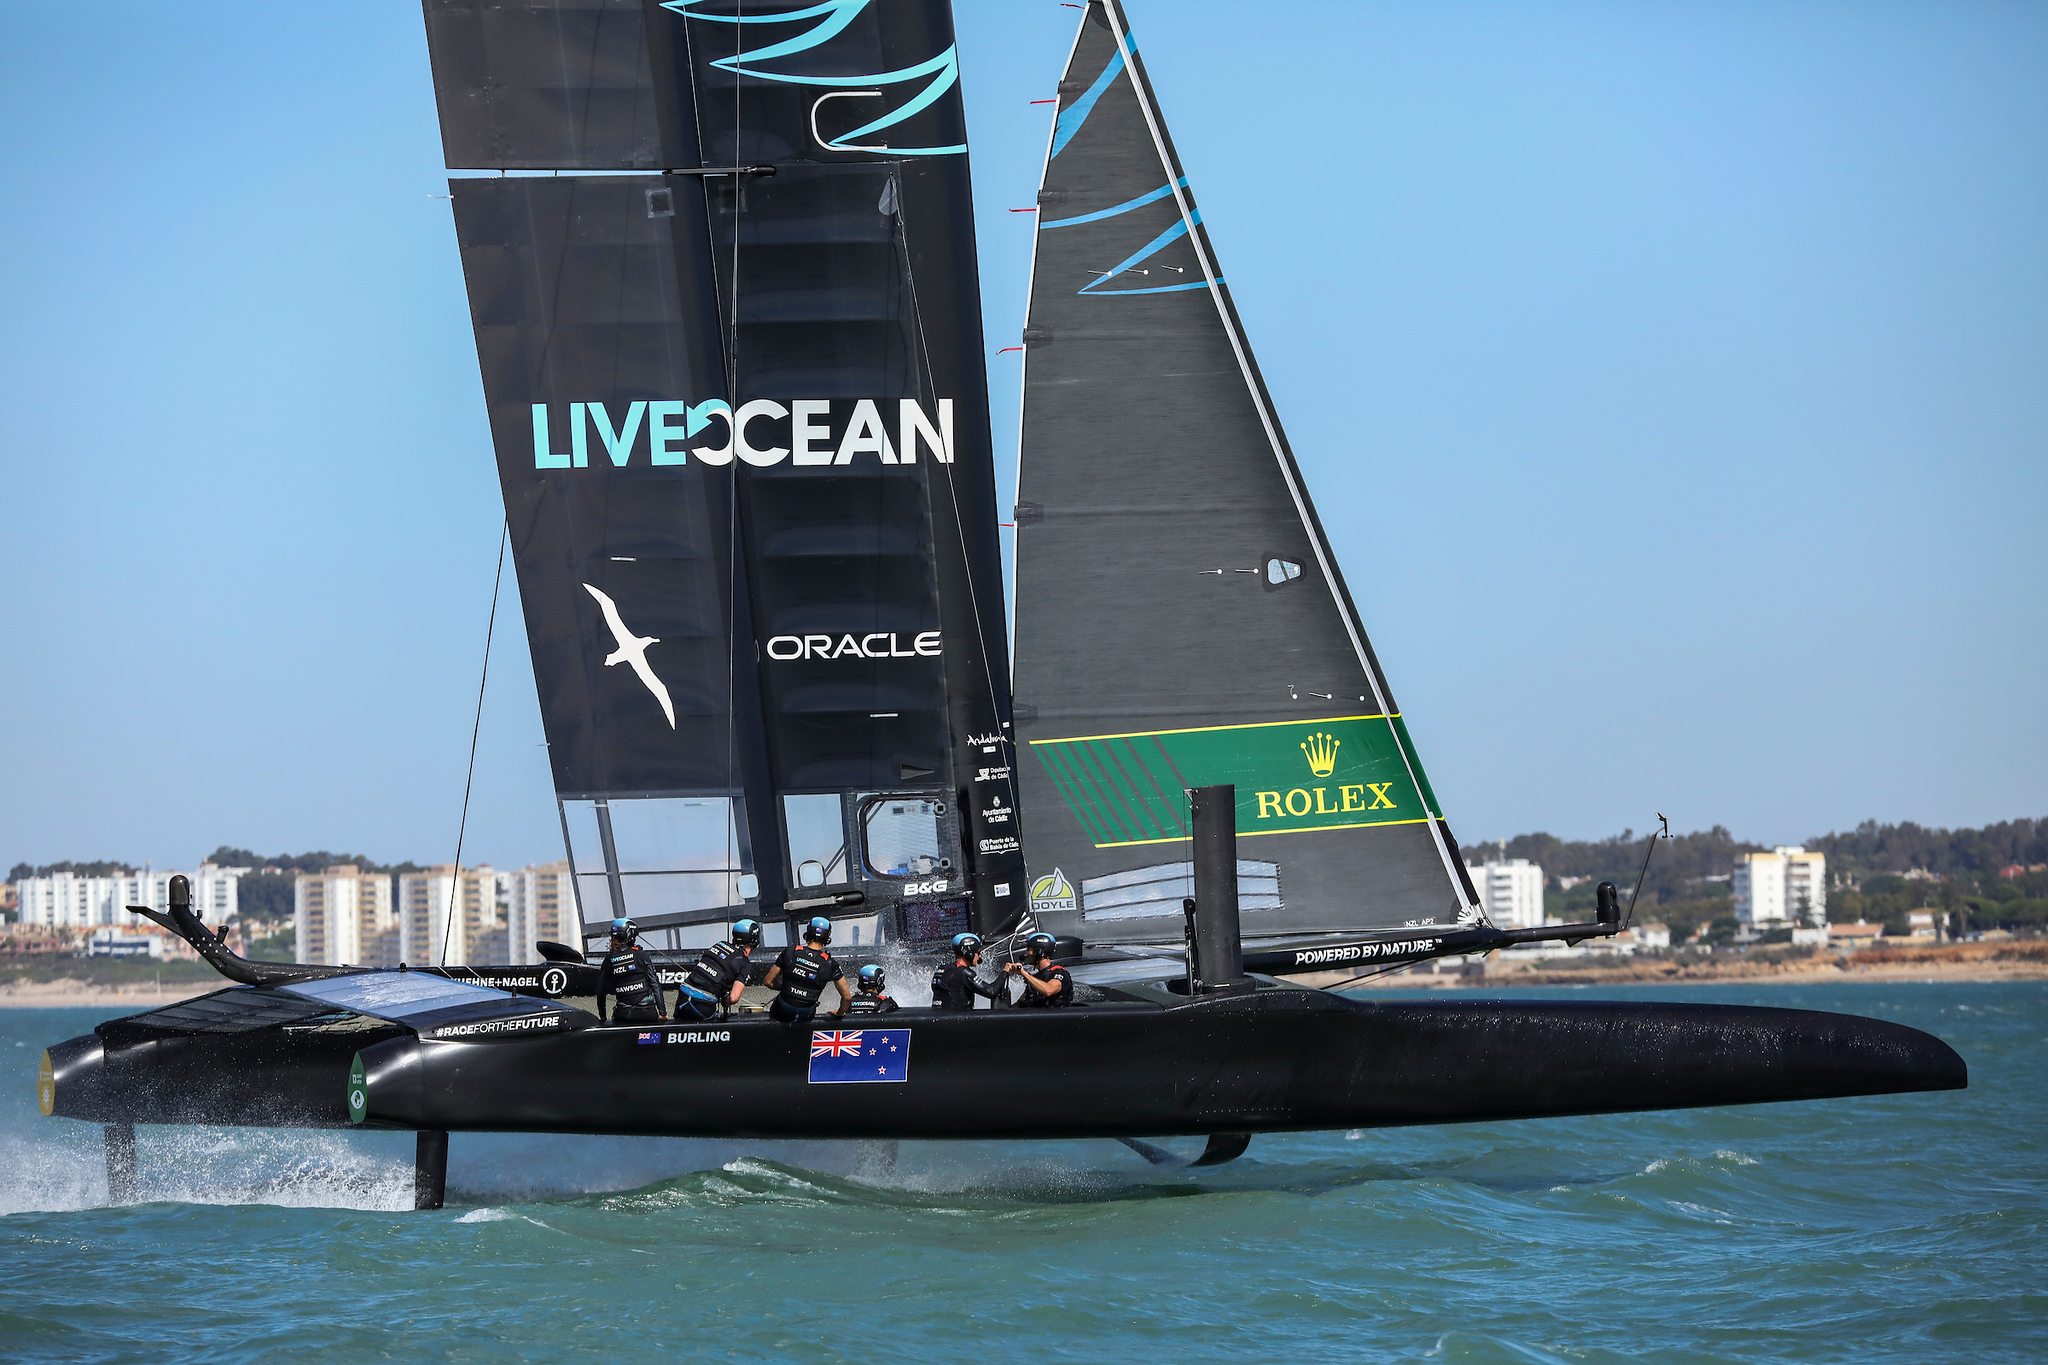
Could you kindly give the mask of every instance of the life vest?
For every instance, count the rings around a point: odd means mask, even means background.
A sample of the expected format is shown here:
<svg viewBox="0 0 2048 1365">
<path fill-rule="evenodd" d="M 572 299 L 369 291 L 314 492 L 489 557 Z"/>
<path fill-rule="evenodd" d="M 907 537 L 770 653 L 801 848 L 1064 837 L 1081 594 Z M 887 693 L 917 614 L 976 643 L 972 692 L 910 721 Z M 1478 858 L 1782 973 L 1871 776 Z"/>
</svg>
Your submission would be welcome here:
<svg viewBox="0 0 2048 1365">
<path fill-rule="evenodd" d="M 848 1014 L 886 1014 L 899 1008 L 898 1002 L 886 995 L 869 996 L 865 995 L 857 995 L 847 1007 Z"/>
<path fill-rule="evenodd" d="M 932 993 L 934 1007 L 945 1010 L 973 1010 L 976 994 L 994 999 L 995 989 L 981 985 L 972 968 L 956 962 L 935 970 L 932 980 Z"/>
<path fill-rule="evenodd" d="M 748 959 L 730 942 L 720 942 L 705 950 L 691 967 L 683 983 L 686 992 L 696 998 L 707 998 L 714 1002 L 724 1000 L 734 982 L 743 978 L 748 968 Z"/>
<path fill-rule="evenodd" d="M 1022 973 L 1042 982 L 1051 982 L 1057 977 L 1060 983 L 1058 991 L 1051 995 L 1046 995 L 1026 986 L 1015 1007 L 1022 1008 L 1037 1008 L 1060 1007 L 1071 1005 L 1074 992 L 1072 978 L 1062 966 L 1052 965 L 1043 973 L 1029 966 L 1023 968 Z"/>
<path fill-rule="evenodd" d="M 825 986 L 838 975 L 828 953 L 821 949 L 807 946 L 794 952 L 784 967 L 780 983 L 780 998 L 787 1007 L 802 1010 L 815 1010 Z"/>
<path fill-rule="evenodd" d="M 600 966 L 601 990 L 612 995 L 620 1006 L 631 1008 L 659 1007 L 662 1002 L 651 963 L 644 950 L 636 947 L 621 953 L 608 953 Z"/>
</svg>

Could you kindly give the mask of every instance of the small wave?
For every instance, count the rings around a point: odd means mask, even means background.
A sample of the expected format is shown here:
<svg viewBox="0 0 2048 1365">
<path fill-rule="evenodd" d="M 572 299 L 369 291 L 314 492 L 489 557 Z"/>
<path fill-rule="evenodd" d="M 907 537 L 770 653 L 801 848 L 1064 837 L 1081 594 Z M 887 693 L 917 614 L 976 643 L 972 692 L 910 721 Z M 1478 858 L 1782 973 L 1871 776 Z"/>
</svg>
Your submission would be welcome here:
<svg viewBox="0 0 2048 1365">
<path fill-rule="evenodd" d="M 453 1220 L 458 1223 L 468 1224 L 473 1223 L 486 1223 L 506 1220 L 516 1216 L 506 1210 L 499 1208 L 478 1208 L 470 1211 Z"/>
</svg>

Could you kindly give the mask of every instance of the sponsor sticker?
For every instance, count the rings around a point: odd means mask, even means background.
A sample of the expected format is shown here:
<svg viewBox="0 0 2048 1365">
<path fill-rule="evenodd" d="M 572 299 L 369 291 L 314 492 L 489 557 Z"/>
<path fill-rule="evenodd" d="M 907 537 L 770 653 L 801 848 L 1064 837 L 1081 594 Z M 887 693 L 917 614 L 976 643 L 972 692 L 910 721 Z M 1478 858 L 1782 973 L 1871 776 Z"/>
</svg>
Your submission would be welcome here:
<svg viewBox="0 0 2048 1365">
<path fill-rule="evenodd" d="M 1074 911 L 1077 904 L 1075 890 L 1057 866 L 1052 872 L 1033 881 L 1030 896 L 1030 909 L 1033 914 Z"/>
<path fill-rule="evenodd" d="M 651 1044 L 658 1045 L 662 1043 L 662 1036 L 658 1031 L 638 1032 L 636 1039 L 637 1044 Z"/>
<path fill-rule="evenodd" d="M 425 1036 L 436 1039 L 507 1034 L 519 1034 L 560 1028 L 562 1015 L 550 1013 L 487 1020 L 451 1025 L 433 1030 Z"/>
<path fill-rule="evenodd" d="M 366 1073 L 361 1057 L 358 1053 L 353 1059 L 347 1082 L 347 1106 L 350 1122 L 360 1124 L 365 1120 L 367 1108 Z"/>
</svg>

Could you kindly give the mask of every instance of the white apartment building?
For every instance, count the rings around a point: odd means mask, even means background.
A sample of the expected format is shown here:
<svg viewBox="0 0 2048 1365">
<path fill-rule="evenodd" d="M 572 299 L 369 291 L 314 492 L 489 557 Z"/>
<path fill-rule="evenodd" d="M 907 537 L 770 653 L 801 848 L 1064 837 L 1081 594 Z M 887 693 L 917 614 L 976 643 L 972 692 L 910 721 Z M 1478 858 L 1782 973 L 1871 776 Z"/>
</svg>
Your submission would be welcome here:
<svg viewBox="0 0 2048 1365">
<path fill-rule="evenodd" d="M 67 927 L 127 926 L 143 922 L 125 911 L 128 905 L 141 904 L 160 911 L 168 909 L 170 880 L 184 874 L 191 883 L 193 908 L 203 920 L 216 926 L 234 918 L 238 912 L 237 882 L 249 869 L 202 864 L 190 875 L 171 870 L 122 871 L 103 877 L 80 876 L 67 871 L 15 883 L 20 923 Z"/>
<path fill-rule="evenodd" d="M 1795 846 L 1776 846 L 1771 852 L 1741 854 L 1734 866 L 1731 885 L 1735 917 L 1746 930 L 1758 933 L 1776 929 L 1826 926 L 1826 856 Z"/>
<path fill-rule="evenodd" d="M 514 874 L 500 874 L 485 864 L 467 870 L 445 863 L 420 872 L 398 875 L 399 950 L 403 961 L 417 966 L 486 964 L 506 961 L 507 943 L 501 902 Z"/>
<path fill-rule="evenodd" d="M 1488 860 L 1482 867 L 1465 866 L 1478 895 L 1480 906 L 1491 923 L 1500 929 L 1538 927 L 1545 923 L 1544 900 L 1544 875 L 1540 866 L 1523 859 Z"/>
<path fill-rule="evenodd" d="M 533 945 L 540 939 L 581 947 L 572 868 L 565 860 L 547 864 L 527 866 L 503 875 L 506 884 L 506 955 L 502 960 L 512 964 L 531 964 L 543 961 Z"/>
<path fill-rule="evenodd" d="M 392 896 L 391 878 L 385 874 L 364 873 L 353 865 L 336 865 L 316 874 L 301 873 L 294 881 L 294 918 L 297 960 L 306 964 L 393 967 L 399 963 L 398 923 Z"/>
</svg>

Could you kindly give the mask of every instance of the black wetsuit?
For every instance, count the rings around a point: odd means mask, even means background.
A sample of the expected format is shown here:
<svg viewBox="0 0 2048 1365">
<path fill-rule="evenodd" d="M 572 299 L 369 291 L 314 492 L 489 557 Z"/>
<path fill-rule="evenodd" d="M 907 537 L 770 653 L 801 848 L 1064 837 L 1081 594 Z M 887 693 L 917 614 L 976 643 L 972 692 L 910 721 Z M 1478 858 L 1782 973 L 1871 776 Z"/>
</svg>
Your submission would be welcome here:
<svg viewBox="0 0 2048 1365">
<path fill-rule="evenodd" d="M 608 994 L 617 998 L 611 1021 L 618 1023 L 652 1022 L 662 1017 L 664 997 L 651 959 L 645 950 L 637 947 L 609 952 L 599 965 L 596 1011 L 601 1021 L 605 1018 L 605 1001 Z"/>
<path fill-rule="evenodd" d="M 844 974 L 839 964 L 822 948 L 807 944 L 801 948 L 785 948 L 777 960 L 779 995 L 770 1010 L 771 1016 L 787 1023 L 806 1023 L 816 1014 L 821 995 L 830 984 L 842 979 Z"/>
<path fill-rule="evenodd" d="M 1003 993 L 998 984 L 982 984 L 973 968 L 956 961 L 950 965 L 935 971 L 932 982 L 933 1006 L 942 1010 L 973 1010 L 976 995 L 995 1001 Z"/>
<path fill-rule="evenodd" d="M 729 942 L 720 942 L 705 950 L 689 970 L 680 987 L 676 1008 L 677 1016 L 708 1020 L 718 1016 L 735 982 L 747 980 L 750 964 L 745 952 Z"/>
<path fill-rule="evenodd" d="M 1024 965 L 1020 974 L 1027 975 L 1041 982 L 1057 985 L 1057 990 L 1051 995 L 1043 994 L 1026 984 L 1016 1004 L 1017 1008 L 1055 1008 L 1073 1005 L 1074 989 L 1071 977 L 1065 968 L 1049 964 L 1043 969 Z"/>
<path fill-rule="evenodd" d="M 856 996 L 846 1008 L 848 1015 L 868 1015 L 885 1014 L 899 1010 L 899 1003 L 886 995 L 870 995 L 862 994 Z"/>
</svg>

